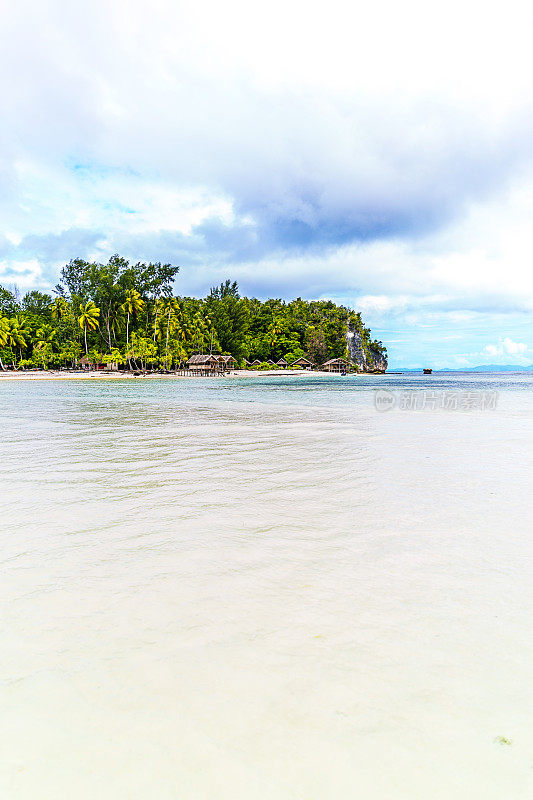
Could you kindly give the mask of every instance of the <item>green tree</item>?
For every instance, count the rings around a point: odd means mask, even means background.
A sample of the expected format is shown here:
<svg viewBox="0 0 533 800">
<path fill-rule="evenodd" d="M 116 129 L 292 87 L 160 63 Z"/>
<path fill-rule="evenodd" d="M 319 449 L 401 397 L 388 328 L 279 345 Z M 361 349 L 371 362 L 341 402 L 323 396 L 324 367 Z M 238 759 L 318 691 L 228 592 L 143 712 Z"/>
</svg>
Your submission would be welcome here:
<svg viewBox="0 0 533 800">
<path fill-rule="evenodd" d="M 207 312 L 213 324 L 222 351 L 233 355 L 238 361 L 242 360 L 246 344 L 246 336 L 249 325 L 248 310 L 245 301 L 240 298 L 237 283 L 228 280 L 217 287 L 213 287 L 205 303 Z"/>
<path fill-rule="evenodd" d="M 51 359 L 52 359 L 53 355 L 52 345 L 48 343 L 43 342 L 39 345 L 34 348 L 33 356 L 33 360 L 37 365 L 42 367 L 43 369 L 47 369 Z"/>
<path fill-rule="evenodd" d="M 141 280 L 143 281 L 147 292 L 151 295 L 154 309 L 154 327 L 153 340 L 156 341 L 157 321 L 160 306 L 157 302 L 161 297 L 169 298 L 172 294 L 172 288 L 175 278 L 179 271 L 180 267 L 169 264 L 161 264 L 161 262 L 147 264 L 140 274 Z"/>
<path fill-rule="evenodd" d="M 145 304 L 140 294 L 137 290 L 131 288 L 126 290 L 124 302 L 122 306 L 122 309 L 126 315 L 126 348 L 129 349 L 129 332 L 130 318 L 136 319 L 138 315 L 143 309 Z"/>
<path fill-rule="evenodd" d="M 70 341 L 66 341 L 60 347 L 58 357 L 58 361 L 63 364 L 70 362 L 71 366 L 74 367 L 81 354 L 81 347 L 78 342 Z"/>
<path fill-rule="evenodd" d="M 0 285 L 0 314 L 7 316 L 10 316 L 16 314 L 21 310 L 20 305 L 14 293 L 5 288 Z"/>
<path fill-rule="evenodd" d="M 323 328 L 309 327 L 307 335 L 307 347 L 308 357 L 311 362 L 318 365 L 322 364 L 327 360 L 328 350 Z"/>
<path fill-rule="evenodd" d="M 5 348 L 8 342 L 10 328 L 8 319 L 0 316 L 0 348 Z M 0 366 L 3 371 L 5 371 L 5 366 L 0 355 Z"/>
<path fill-rule="evenodd" d="M 27 312 L 43 319 L 49 319 L 51 315 L 51 311 L 50 307 L 52 302 L 52 298 L 50 295 L 34 290 L 27 293 L 22 300 L 22 309 Z"/>
<path fill-rule="evenodd" d="M 100 311 L 93 301 L 89 301 L 80 307 L 80 315 L 78 319 L 79 326 L 83 330 L 84 334 L 85 349 L 86 355 L 88 355 L 87 336 L 87 330 L 92 331 L 97 330 Z"/>
<path fill-rule="evenodd" d="M 169 298 L 164 302 L 162 310 L 162 318 L 165 328 L 165 361 L 167 369 L 169 368 L 169 336 L 174 334 L 181 316 L 181 310 L 178 301 L 174 298 Z"/>
<path fill-rule="evenodd" d="M 19 351 L 19 359 L 21 358 L 23 349 L 26 349 L 26 339 L 30 333 L 25 326 L 24 320 L 17 316 L 8 319 L 7 345 L 13 349 L 17 348 Z"/>
<path fill-rule="evenodd" d="M 50 310 L 52 318 L 60 322 L 68 311 L 68 304 L 64 297 L 58 297 L 50 304 Z"/>
<path fill-rule="evenodd" d="M 148 362 L 154 363 L 157 358 L 157 348 L 152 339 L 142 336 L 134 331 L 131 336 L 129 348 L 126 353 L 126 357 L 135 363 L 139 362 L 142 369 L 146 369 Z"/>
</svg>

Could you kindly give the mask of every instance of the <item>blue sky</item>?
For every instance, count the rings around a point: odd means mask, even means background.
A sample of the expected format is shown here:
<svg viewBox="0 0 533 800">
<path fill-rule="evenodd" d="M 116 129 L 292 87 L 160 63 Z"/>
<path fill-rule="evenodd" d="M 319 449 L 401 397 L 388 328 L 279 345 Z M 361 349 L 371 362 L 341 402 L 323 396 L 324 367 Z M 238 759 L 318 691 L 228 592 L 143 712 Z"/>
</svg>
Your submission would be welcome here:
<svg viewBox="0 0 533 800">
<path fill-rule="evenodd" d="M 115 1 L 70 2 L 23 0 L 1 10 L 0 81 L 3 114 L 0 129 L 0 283 L 50 291 L 64 263 L 77 256 L 105 261 L 115 251 L 134 260 L 167 260 L 182 267 L 176 291 L 200 295 L 225 277 L 238 280 L 243 293 L 263 297 L 332 298 L 362 310 L 367 323 L 388 346 L 391 366 L 465 366 L 486 363 L 533 363 L 533 162 L 533 11 L 528 3 L 507 2 L 504 11 L 480 2 L 373 2 L 225 2 Z"/>
</svg>

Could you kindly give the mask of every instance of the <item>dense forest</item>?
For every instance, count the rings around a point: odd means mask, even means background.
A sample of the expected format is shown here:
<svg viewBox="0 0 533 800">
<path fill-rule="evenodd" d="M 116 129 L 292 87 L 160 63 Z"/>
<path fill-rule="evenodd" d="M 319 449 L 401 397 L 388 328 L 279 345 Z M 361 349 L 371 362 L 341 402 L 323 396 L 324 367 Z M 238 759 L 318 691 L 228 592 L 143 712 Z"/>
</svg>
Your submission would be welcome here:
<svg viewBox="0 0 533 800">
<path fill-rule="evenodd" d="M 289 363 L 303 355 L 319 366 L 330 358 L 347 356 L 346 333 L 348 327 L 357 333 L 370 363 L 373 353 L 384 354 L 385 349 L 381 342 L 372 341 L 370 330 L 364 326 L 359 313 L 329 301 L 305 301 L 299 298 L 288 303 L 279 299 L 263 301 L 240 296 L 237 284 L 228 280 L 210 291 L 205 299 L 176 296 L 173 287 L 180 267 L 158 263 L 131 263 L 115 254 L 106 265 L 74 259 L 62 269 L 60 281 L 51 295 L 34 290 L 21 297 L 17 290 L 0 287 L 0 355 L 2 368 L 34 368 L 73 367 L 80 363 L 117 363 L 137 369 L 157 368 L 170 369 L 184 363 L 194 353 L 209 352 L 232 355 L 241 366 L 244 360 L 266 362 L 283 358 Z"/>
</svg>

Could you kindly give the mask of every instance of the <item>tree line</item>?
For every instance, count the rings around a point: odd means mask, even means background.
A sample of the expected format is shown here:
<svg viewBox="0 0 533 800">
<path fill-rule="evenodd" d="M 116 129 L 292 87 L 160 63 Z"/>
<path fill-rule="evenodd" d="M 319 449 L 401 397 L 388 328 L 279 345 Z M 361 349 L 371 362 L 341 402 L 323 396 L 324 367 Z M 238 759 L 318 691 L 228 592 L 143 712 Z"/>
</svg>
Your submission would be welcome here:
<svg viewBox="0 0 533 800">
<path fill-rule="evenodd" d="M 236 282 L 226 281 L 216 287 L 203 299 L 177 296 L 173 288 L 180 267 L 159 263 L 132 263 L 115 254 L 106 265 L 74 258 L 61 270 L 61 278 L 52 295 L 34 290 L 21 297 L 17 290 L 0 287 L 0 367 L 17 368 L 76 367 L 80 362 L 101 363 L 115 362 L 133 369 L 161 368 L 171 369 L 183 364 L 192 354 L 209 352 L 232 355 L 241 366 L 244 360 L 266 362 L 283 358 L 289 363 L 304 355 L 317 365 L 347 354 L 345 333 L 348 327 L 359 332 L 363 347 L 371 359 L 371 352 L 386 353 L 383 343 L 371 340 L 371 331 L 364 326 L 360 313 L 326 300 L 315 301 L 270 299 L 266 301 L 241 296 Z"/>
</svg>

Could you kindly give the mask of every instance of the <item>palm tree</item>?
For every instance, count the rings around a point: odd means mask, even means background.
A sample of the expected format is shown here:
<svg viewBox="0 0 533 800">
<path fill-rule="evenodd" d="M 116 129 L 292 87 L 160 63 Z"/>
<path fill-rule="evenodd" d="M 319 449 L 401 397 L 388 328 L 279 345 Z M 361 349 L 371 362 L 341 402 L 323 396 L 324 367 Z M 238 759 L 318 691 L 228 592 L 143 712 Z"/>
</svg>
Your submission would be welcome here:
<svg viewBox="0 0 533 800">
<path fill-rule="evenodd" d="M 81 329 L 84 331 L 85 351 L 88 356 L 87 337 L 87 330 L 95 330 L 98 326 L 98 322 L 100 310 L 93 301 L 88 301 L 88 302 L 80 306 L 80 315 L 77 319 Z"/>
<path fill-rule="evenodd" d="M 40 349 L 44 348 L 48 344 L 52 346 L 58 342 L 56 342 L 57 334 L 57 330 L 47 325 L 38 329 L 35 334 L 36 343 L 36 347 Z"/>
<path fill-rule="evenodd" d="M 130 316 L 135 317 L 144 308 L 144 302 L 139 292 L 134 289 L 126 291 L 125 301 L 122 305 L 122 309 L 127 315 L 127 326 L 126 330 L 127 336 L 127 343 L 129 346 L 129 326 Z"/>
<path fill-rule="evenodd" d="M 189 341 L 192 336 L 187 317 L 182 314 L 181 309 L 175 326 L 174 335 L 180 346 L 180 353 L 181 351 L 180 362 L 186 355 L 185 342 Z"/>
<path fill-rule="evenodd" d="M 268 340 L 271 346 L 272 347 L 276 341 L 283 331 L 279 321 L 274 319 L 268 329 Z"/>
<path fill-rule="evenodd" d="M 4 317 L 0 317 L 0 347 L 4 347 L 8 344 L 9 328 L 9 323 L 8 319 Z M 0 356 L 0 365 L 1 369 L 5 371 L 5 367 Z"/>
<path fill-rule="evenodd" d="M 118 301 L 113 301 L 110 306 L 108 314 L 109 324 L 109 330 L 112 335 L 114 341 L 116 342 L 116 335 L 120 330 L 120 324 L 123 311 L 123 306 L 119 305 Z M 110 342 L 110 349 L 112 348 L 112 344 Z"/>
<path fill-rule="evenodd" d="M 26 348 L 26 337 L 30 334 L 27 329 L 23 320 L 22 321 L 17 317 L 13 317 L 8 320 L 9 327 L 7 333 L 7 345 L 13 348 L 19 347 L 19 360 L 21 357 L 21 350 Z"/>
<path fill-rule="evenodd" d="M 157 334 L 158 326 L 158 314 L 160 310 L 163 310 L 164 302 L 159 299 L 155 299 L 154 304 L 155 319 L 154 320 L 154 331 L 153 340 L 155 343 Z"/>
<path fill-rule="evenodd" d="M 209 318 L 204 318 L 198 310 L 195 314 L 191 322 L 191 327 L 190 331 L 191 339 L 191 343 L 194 351 L 200 352 L 204 347 L 206 343 L 206 339 L 210 332 L 210 322 Z M 213 339 L 211 334 L 211 344 Z M 213 334 L 213 329 L 210 333 Z"/>
<path fill-rule="evenodd" d="M 165 358 L 168 370 L 168 346 L 169 334 L 172 326 L 173 332 L 181 315 L 181 310 L 178 301 L 174 298 L 169 298 L 164 304 L 163 312 L 166 319 L 166 335 Z"/>
<path fill-rule="evenodd" d="M 67 305 L 65 299 L 61 297 L 57 297 L 53 302 L 50 307 L 52 317 L 60 321 L 64 314 L 67 309 Z"/>
<path fill-rule="evenodd" d="M 134 289 L 131 289 L 126 292 L 125 298 L 126 298 L 122 306 L 123 311 L 127 314 L 127 324 L 126 328 L 127 340 L 127 349 L 129 349 L 129 328 L 130 316 L 136 317 L 138 313 L 144 308 L 144 302 L 139 292 Z M 129 359 L 128 362 L 131 367 Z"/>
</svg>

